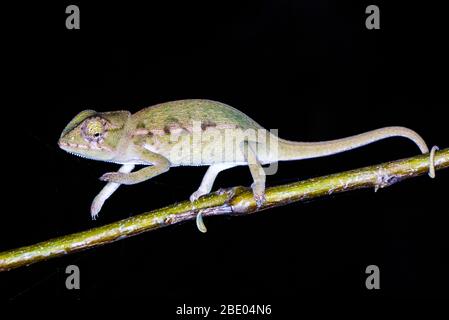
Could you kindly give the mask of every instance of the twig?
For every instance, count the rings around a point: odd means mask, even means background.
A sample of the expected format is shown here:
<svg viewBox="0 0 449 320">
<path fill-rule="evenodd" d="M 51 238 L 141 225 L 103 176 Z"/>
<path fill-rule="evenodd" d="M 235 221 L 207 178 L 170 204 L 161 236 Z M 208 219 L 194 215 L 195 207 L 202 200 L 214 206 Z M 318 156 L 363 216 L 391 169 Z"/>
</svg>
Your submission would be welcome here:
<svg viewBox="0 0 449 320">
<path fill-rule="evenodd" d="M 189 201 L 185 201 L 139 215 L 100 227 L 81 232 L 52 239 L 32 245 L 0 253 L 0 271 L 6 271 L 26 265 L 105 244 L 139 234 L 154 229 L 171 225 L 183 221 L 194 219 L 200 210 L 203 216 L 228 215 L 243 215 L 294 202 L 362 188 L 381 188 L 389 186 L 404 179 L 426 174 L 429 169 L 429 155 L 426 154 L 410 158 L 317 178 L 269 188 L 266 191 L 266 202 L 262 207 L 257 208 L 249 188 L 239 187 L 221 190 L 201 198 L 192 205 Z M 439 170 L 449 167 L 449 148 L 435 153 L 435 168 Z"/>
</svg>

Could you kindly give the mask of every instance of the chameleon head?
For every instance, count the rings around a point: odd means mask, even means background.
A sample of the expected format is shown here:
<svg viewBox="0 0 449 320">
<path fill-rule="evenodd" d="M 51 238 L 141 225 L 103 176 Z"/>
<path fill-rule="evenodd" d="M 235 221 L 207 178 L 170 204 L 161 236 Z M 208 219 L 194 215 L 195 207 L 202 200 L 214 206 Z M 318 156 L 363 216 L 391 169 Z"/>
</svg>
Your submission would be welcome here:
<svg viewBox="0 0 449 320">
<path fill-rule="evenodd" d="M 57 144 L 64 150 L 75 155 L 95 160 L 112 161 L 117 155 L 122 137 L 126 135 L 126 125 L 130 116 L 129 111 L 122 111 L 99 113 L 92 110 L 84 110 L 72 119 L 63 131 Z"/>
</svg>

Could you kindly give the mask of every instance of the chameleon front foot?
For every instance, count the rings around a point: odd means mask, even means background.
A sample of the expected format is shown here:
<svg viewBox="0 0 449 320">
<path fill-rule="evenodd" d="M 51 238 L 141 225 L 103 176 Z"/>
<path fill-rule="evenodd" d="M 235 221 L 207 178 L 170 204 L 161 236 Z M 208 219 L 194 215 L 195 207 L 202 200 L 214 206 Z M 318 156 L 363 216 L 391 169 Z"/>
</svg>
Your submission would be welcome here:
<svg viewBox="0 0 449 320">
<path fill-rule="evenodd" d="M 120 184 L 109 182 L 94 199 L 91 205 L 90 211 L 92 220 L 96 220 L 106 200 L 116 191 Z"/>
<path fill-rule="evenodd" d="M 107 182 L 111 182 L 118 183 L 122 184 L 126 182 L 126 176 L 128 175 L 118 172 L 110 172 L 103 174 L 99 179 L 99 180 Z"/>
<path fill-rule="evenodd" d="M 98 197 L 96 197 L 92 202 L 90 211 L 92 220 L 96 220 L 103 205 L 104 204 L 104 200 L 102 199 L 98 199 Z"/>
<path fill-rule="evenodd" d="M 91 211 L 90 209 L 92 220 L 96 220 L 101 209 L 107 199 L 117 190 L 120 185 L 119 183 L 112 182 L 108 182 L 94 199 L 91 206 Z M 135 165 L 133 164 L 125 164 L 119 169 L 118 173 L 125 174 L 130 173 L 134 169 Z"/>
</svg>

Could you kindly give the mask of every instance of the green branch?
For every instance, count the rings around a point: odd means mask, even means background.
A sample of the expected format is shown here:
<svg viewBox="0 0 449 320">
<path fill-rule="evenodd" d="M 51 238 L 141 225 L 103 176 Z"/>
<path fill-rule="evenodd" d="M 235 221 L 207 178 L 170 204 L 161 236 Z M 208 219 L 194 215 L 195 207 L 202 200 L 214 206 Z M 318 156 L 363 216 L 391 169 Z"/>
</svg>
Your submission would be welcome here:
<svg viewBox="0 0 449 320">
<path fill-rule="evenodd" d="M 427 154 L 410 158 L 317 178 L 269 188 L 266 191 L 266 202 L 262 207 L 257 208 L 250 189 L 242 187 L 237 187 L 216 192 L 201 198 L 192 205 L 189 201 L 185 201 L 139 215 L 100 227 L 81 232 L 52 239 L 32 245 L 0 253 L 0 271 L 5 271 L 26 265 L 105 244 L 139 234 L 154 229 L 171 225 L 183 221 L 194 219 L 200 210 L 204 217 L 218 215 L 243 215 L 294 202 L 362 188 L 382 188 L 391 185 L 404 179 L 426 174 L 429 167 L 429 155 Z M 449 148 L 435 153 L 435 169 L 439 170 L 449 167 Z"/>
</svg>

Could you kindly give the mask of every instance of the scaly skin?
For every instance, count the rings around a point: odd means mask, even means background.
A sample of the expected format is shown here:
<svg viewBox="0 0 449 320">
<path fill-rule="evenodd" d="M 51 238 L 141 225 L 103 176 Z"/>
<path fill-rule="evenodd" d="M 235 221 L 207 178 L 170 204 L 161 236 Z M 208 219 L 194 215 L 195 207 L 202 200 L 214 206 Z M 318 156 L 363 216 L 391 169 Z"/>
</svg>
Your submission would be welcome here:
<svg viewBox="0 0 449 320">
<path fill-rule="evenodd" d="M 423 153 L 427 153 L 428 149 L 423 139 L 412 130 L 401 127 L 387 127 L 346 138 L 321 142 L 294 142 L 281 139 L 271 134 L 246 115 L 234 108 L 222 103 L 208 100 L 191 99 L 163 103 L 146 108 L 134 114 L 126 111 L 105 112 L 101 113 L 91 110 L 82 111 L 64 129 L 59 140 L 59 146 L 67 152 L 90 159 L 117 163 L 123 165 L 118 172 L 105 173 L 100 179 L 108 183 L 93 202 L 91 210 L 92 218 L 96 217 L 106 199 L 122 184 L 135 184 L 149 179 L 167 171 L 170 167 L 208 165 L 209 167 L 198 190 L 190 196 L 192 201 L 205 194 L 210 192 L 217 174 L 223 170 L 239 165 L 248 165 L 254 181 L 252 187 L 255 199 L 260 206 L 265 200 L 265 174 L 262 165 L 279 161 L 294 160 L 324 156 L 346 151 L 386 138 L 396 136 L 405 137 L 415 142 Z M 201 217 L 197 219 L 200 230 L 205 230 Z M 131 172 L 138 164 L 147 166 L 137 171 Z"/>
</svg>

